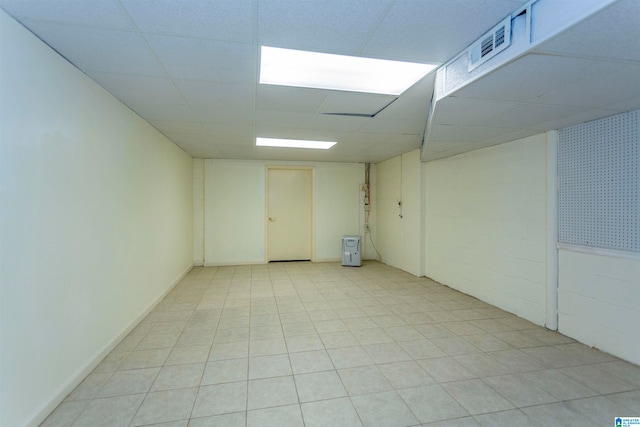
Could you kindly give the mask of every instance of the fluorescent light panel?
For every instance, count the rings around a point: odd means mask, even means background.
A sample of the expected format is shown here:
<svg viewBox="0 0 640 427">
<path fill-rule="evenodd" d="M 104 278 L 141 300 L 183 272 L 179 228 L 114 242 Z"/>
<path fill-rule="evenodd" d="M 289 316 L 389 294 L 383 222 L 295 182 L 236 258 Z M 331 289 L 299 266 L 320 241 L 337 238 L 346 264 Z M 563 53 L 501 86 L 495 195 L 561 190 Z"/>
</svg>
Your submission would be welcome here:
<svg viewBox="0 0 640 427">
<path fill-rule="evenodd" d="M 335 90 L 349 91 L 393 95 L 399 95 L 435 68 L 436 65 L 413 63 L 312 52 L 261 46 L 260 84 L 266 84 Z"/>
<path fill-rule="evenodd" d="M 333 141 L 324 141 L 302 140 L 285 139 L 267 138 L 258 137 L 256 140 L 256 145 L 259 146 L 275 147 L 294 148 L 317 149 L 329 149 L 337 143 Z"/>
</svg>

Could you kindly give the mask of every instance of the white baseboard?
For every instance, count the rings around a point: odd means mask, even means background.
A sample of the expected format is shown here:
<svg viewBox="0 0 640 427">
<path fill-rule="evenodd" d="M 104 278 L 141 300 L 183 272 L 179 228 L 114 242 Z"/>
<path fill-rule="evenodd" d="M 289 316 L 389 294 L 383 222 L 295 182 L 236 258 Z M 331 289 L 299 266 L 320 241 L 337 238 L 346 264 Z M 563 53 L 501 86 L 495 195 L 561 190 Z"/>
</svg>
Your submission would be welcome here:
<svg viewBox="0 0 640 427">
<path fill-rule="evenodd" d="M 158 297 L 149 305 L 147 309 L 136 318 L 128 327 L 112 340 L 99 352 L 95 355 L 89 363 L 75 373 L 55 394 L 51 401 L 39 410 L 33 418 L 27 423 L 27 427 L 37 427 L 62 403 L 66 396 L 73 391 L 118 344 L 146 317 L 179 282 L 195 267 L 191 265 Z"/>
</svg>

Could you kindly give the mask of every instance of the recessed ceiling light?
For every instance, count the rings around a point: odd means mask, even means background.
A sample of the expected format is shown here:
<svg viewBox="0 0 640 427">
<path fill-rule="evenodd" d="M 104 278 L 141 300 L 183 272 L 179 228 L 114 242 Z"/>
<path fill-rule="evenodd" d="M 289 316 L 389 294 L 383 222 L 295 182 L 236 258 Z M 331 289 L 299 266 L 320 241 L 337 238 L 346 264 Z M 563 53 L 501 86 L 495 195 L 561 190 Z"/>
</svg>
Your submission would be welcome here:
<svg viewBox="0 0 640 427">
<path fill-rule="evenodd" d="M 269 138 L 265 138 L 258 137 L 256 140 L 256 146 L 278 147 L 293 148 L 318 149 L 329 149 L 337 143 L 333 141 L 323 141 L 303 140 L 283 139 Z"/>
<path fill-rule="evenodd" d="M 404 62 L 338 55 L 261 46 L 260 84 L 266 84 L 336 90 L 362 92 L 380 94 L 399 95 L 435 68 L 437 65 Z"/>
</svg>

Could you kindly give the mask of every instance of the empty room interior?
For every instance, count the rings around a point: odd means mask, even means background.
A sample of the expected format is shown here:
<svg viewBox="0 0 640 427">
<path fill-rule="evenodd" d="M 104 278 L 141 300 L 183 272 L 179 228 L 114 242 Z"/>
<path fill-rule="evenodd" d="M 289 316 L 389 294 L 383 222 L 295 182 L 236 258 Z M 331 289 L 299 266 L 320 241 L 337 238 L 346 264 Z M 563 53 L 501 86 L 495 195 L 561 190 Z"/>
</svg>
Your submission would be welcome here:
<svg viewBox="0 0 640 427">
<path fill-rule="evenodd" d="M 47 426 L 246 426 L 616 426 L 640 416 L 640 2 L 636 0 L 323 0 L 0 0 L 0 426 Z"/>
</svg>

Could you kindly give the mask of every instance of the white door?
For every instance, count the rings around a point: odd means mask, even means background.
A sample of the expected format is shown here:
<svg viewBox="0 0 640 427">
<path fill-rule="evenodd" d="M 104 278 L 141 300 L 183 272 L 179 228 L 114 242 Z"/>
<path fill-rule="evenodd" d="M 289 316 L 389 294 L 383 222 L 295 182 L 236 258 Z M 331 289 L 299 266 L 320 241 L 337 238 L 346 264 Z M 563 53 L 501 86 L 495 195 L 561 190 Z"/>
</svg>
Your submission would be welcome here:
<svg viewBox="0 0 640 427">
<path fill-rule="evenodd" d="M 285 169 L 269 168 L 268 173 L 268 196 L 267 217 L 268 261 L 311 260 L 312 224 L 312 171 L 308 169 Z"/>
</svg>

